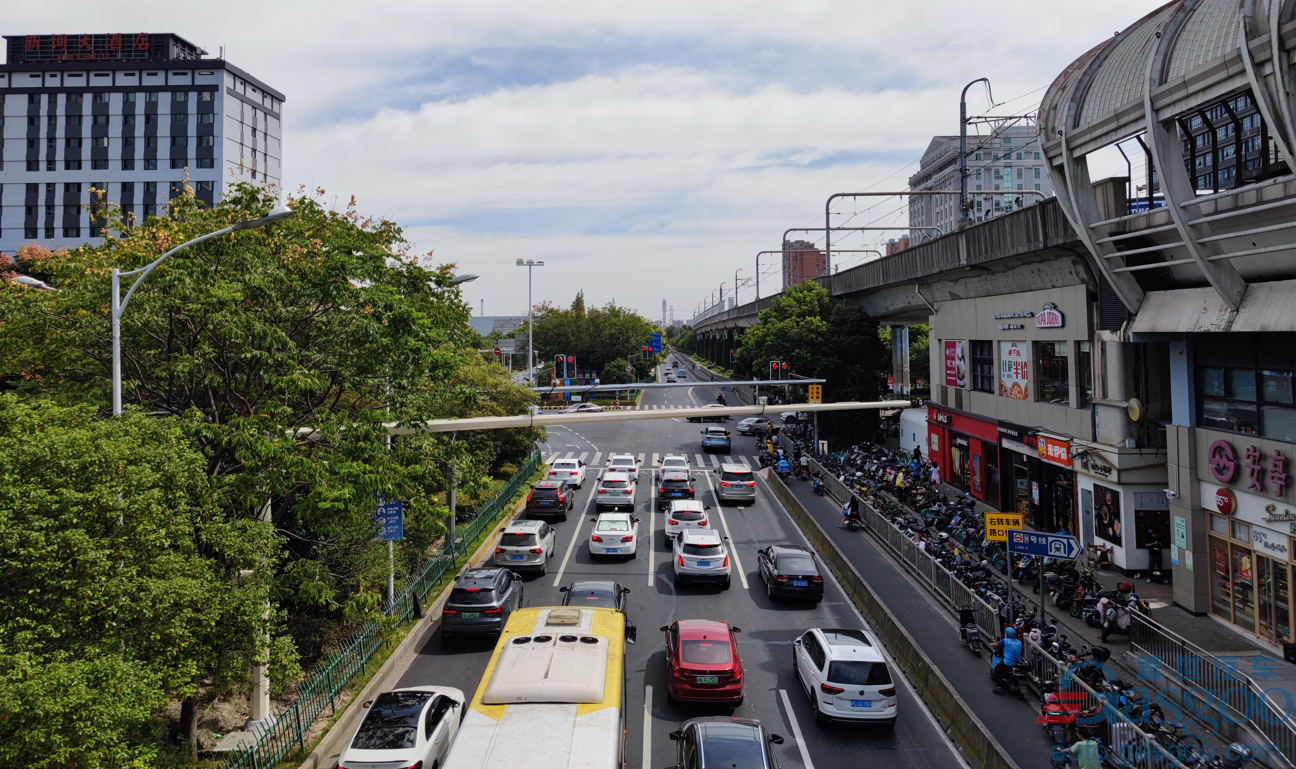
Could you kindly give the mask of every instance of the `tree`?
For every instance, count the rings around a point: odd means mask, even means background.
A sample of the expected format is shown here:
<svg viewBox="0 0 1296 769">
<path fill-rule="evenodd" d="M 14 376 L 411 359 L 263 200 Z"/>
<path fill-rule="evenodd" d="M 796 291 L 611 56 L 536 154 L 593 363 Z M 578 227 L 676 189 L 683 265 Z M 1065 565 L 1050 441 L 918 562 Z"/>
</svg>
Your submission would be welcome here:
<svg viewBox="0 0 1296 769">
<path fill-rule="evenodd" d="M 625 359 L 629 359 L 636 369 L 645 371 L 660 362 L 660 358 L 651 356 L 647 365 L 642 365 L 642 347 L 657 330 L 654 324 L 634 312 L 610 303 L 601 308 L 587 310 L 582 292 L 578 292 L 569 309 L 561 309 L 547 304 L 540 307 L 534 318 L 534 337 L 538 361 L 552 360 L 555 355 L 574 355 L 579 369 L 598 371 L 601 378 L 612 375 L 612 368 L 624 372 Z M 518 333 L 526 336 L 525 322 Z"/>
</svg>

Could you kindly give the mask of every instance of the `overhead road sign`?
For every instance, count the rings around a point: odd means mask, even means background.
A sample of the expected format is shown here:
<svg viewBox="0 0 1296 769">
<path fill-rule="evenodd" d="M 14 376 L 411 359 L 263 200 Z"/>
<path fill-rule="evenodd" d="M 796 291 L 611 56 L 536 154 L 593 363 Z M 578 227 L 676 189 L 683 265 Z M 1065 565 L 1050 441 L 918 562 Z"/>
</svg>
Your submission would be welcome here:
<svg viewBox="0 0 1296 769">
<path fill-rule="evenodd" d="M 659 354 L 662 352 L 662 333 L 654 333 L 650 335 L 650 350 L 652 353 Z"/>
<path fill-rule="evenodd" d="M 1007 539 L 1007 550 L 1012 553 L 1068 560 L 1073 560 L 1079 556 L 1081 547 L 1077 539 L 1069 534 L 1052 534 L 1031 532 L 1018 529 L 1009 529 Z"/>
</svg>

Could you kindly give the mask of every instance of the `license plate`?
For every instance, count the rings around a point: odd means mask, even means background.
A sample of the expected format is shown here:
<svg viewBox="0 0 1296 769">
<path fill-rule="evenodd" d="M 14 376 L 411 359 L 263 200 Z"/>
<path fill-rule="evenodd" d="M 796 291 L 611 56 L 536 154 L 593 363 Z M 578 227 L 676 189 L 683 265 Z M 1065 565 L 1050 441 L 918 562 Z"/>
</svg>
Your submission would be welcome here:
<svg viewBox="0 0 1296 769">
<path fill-rule="evenodd" d="M 619 552 L 619 548 L 606 548 L 604 552 L 607 553 L 617 553 Z"/>
<path fill-rule="evenodd" d="M 698 561 L 694 563 L 698 567 L 710 567 L 712 562 L 708 561 Z"/>
<path fill-rule="evenodd" d="M 539 506 L 551 506 L 552 502 L 543 501 L 541 502 L 537 502 L 538 507 Z"/>
<path fill-rule="evenodd" d="M 718 684 L 719 680 L 718 676 L 698 676 L 695 681 L 699 684 Z"/>
<path fill-rule="evenodd" d="M 477 612 L 471 613 L 464 613 L 460 616 L 465 619 L 475 619 L 480 618 L 481 614 Z"/>
<path fill-rule="evenodd" d="M 793 580 L 792 582 L 793 586 L 807 586 L 809 581 L 804 580 Z"/>
<path fill-rule="evenodd" d="M 669 495 L 673 497 L 678 497 L 682 496 L 682 493 L 678 492 L 673 492 Z"/>
<path fill-rule="evenodd" d="M 870 700 L 851 700 L 851 707 L 856 708 L 871 708 L 872 704 Z"/>
<path fill-rule="evenodd" d="M 523 560 L 525 559 L 525 555 L 510 555 L 510 560 Z"/>
</svg>

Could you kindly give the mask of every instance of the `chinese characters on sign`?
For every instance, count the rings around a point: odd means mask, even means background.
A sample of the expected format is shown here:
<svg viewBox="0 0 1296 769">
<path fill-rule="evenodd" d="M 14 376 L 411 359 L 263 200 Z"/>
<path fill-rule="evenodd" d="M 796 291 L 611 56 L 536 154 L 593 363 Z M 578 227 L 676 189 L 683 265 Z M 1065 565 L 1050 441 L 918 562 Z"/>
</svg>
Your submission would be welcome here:
<svg viewBox="0 0 1296 769">
<path fill-rule="evenodd" d="M 1231 443 L 1223 439 L 1212 442 L 1208 452 L 1207 464 L 1214 479 L 1221 483 L 1232 483 L 1237 480 L 1240 467 L 1246 468 L 1246 489 L 1264 493 L 1268 492 L 1272 496 L 1282 497 L 1291 484 L 1288 472 L 1288 458 L 1278 449 L 1267 455 L 1256 445 L 1248 445 L 1243 454 L 1243 462 L 1239 464 L 1237 452 Z"/>
<path fill-rule="evenodd" d="M 1000 341 L 1000 372 L 999 395 L 1021 400 L 1029 400 L 1029 375 L 1028 362 L 1025 354 L 1026 342 Z"/>
<path fill-rule="evenodd" d="M 81 34 L 27 35 L 23 40 L 23 59 L 28 62 L 49 61 L 60 62 L 134 59 L 150 59 L 151 42 L 149 33 L 109 33 L 105 34 Z M 165 57 L 165 51 L 160 49 L 154 53 L 159 57 Z"/>
<path fill-rule="evenodd" d="M 990 541 L 1007 542 L 1009 529 L 1023 529 L 1023 516 L 1019 514 L 988 512 L 985 515 L 985 523 L 986 539 Z"/>
<path fill-rule="evenodd" d="M 1040 434 L 1036 439 L 1036 446 L 1039 458 L 1057 464 L 1069 467 L 1071 463 L 1070 442 L 1048 437 Z"/>
<path fill-rule="evenodd" d="M 375 538 L 384 541 L 403 540 L 403 501 L 396 501 L 384 502 L 379 497 L 379 504 L 375 507 L 374 520 L 376 532 Z"/>
<path fill-rule="evenodd" d="M 945 386 L 964 388 L 966 385 L 966 379 L 967 369 L 965 355 L 965 342 L 946 340 L 944 344 L 945 368 Z"/>
<path fill-rule="evenodd" d="M 818 404 L 822 403 L 822 385 L 808 385 L 808 402 L 814 404 Z"/>
</svg>

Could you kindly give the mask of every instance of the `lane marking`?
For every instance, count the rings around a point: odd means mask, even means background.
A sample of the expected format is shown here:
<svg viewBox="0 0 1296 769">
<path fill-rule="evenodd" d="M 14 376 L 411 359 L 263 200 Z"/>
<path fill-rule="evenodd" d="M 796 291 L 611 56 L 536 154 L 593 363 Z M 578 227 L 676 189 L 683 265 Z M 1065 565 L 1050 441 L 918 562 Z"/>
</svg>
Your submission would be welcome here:
<svg viewBox="0 0 1296 769">
<path fill-rule="evenodd" d="M 716 511 L 719 516 L 727 538 L 730 544 L 728 549 L 734 560 L 734 565 L 737 571 L 744 590 L 748 589 L 748 583 L 739 557 L 737 551 L 737 544 L 733 541 L 722 506 L 715 491 L 715 488 L 711 479 L 711 474 L 708 473 L 703 476 L 706 478 L 708 486 L 716 503 Z"/>
<path fill-rule="evenodd" d="M 644 463 L 645 455 L 644 453 L 640 453 L 637 456 L 636 464 L 641 470 Z"/>
<path fill-rule="evenodd" d="M 645 691 L 642 742 L 642 756 L 641 765 L 642 769 L 651 769 L 651 754 L 652 750 L 651 735 L 652 718 L 651 709 L 653 687 L 646 684 Z"/>
<path fill-rule="evenodd" d="M 659 459 L 660 455 L 657 453 L 652 454 L 652 467 L 658 467 L 660 463 L 659 464 Z"/>
<path fill-rule="evenodd" d="M 655 518 L 657 510 L 656 496 L 658 487 L 654 484 L 650 486 L 650 509 L 648 533 L 647 537 L 648 547 L 648 586 L 652 588 L 654 584 L 655 568 L 654 558 L 655 526 Z"/>
<path fill-rule="evenodd" d="M 588 458 L 589 454 L 588 452 L 584 452 L 579 455 L 578 460 L 582 462 L 583 462 Z"/>
<path fill-rule="evenodd" d="M 695 457 L 697 461 L 697 465 L 701 468 L 705 468 L 706 460 L 704 454 L 696 454 Z"/>
<path fill-rule="evenodd" d="M 594 465 L 599 465 L 601 462 L 602 452 L 599 452 L 594 455 L 593 461 L 589 464 Z"/>
<path fill-rule="evenodd" d="M 559 452 L 553 452 L 544 459 L 545 464 L 551 464 L 558 456 Z"/>
<path fill-rule="evenodd" d="M 586 505 L 581 517 L 580 521 L 573 532 L 572 537 L 554 582 L 554 588 L 559 586 L 577 540 L 580 539 L 581 528 L 586 517 L 588 516 L 590 508 L 596 499 L 597 493 L 593 492 L 588 496 Z"/>
<path fill-rule="evenodd" d="M 713 468 L 718 468 L 721 464 L 717 455 L 712 454 L 710 458 Z"/>
<path fill-rule="evenodd" d="M 792 731 L 806 769 L 815 769 L 812 761 L 796 717 L 794 713 L 789 699 L 786 690 L 779 688 L 779 693 L 789 720 Z"/>
<path fill-rule="evenodd" d="M 738 458 L 743 467 L 749 470 L 751 469 L 751 465 L 750 465 L 746 456 L 741 454 Z"/>
</svg>

